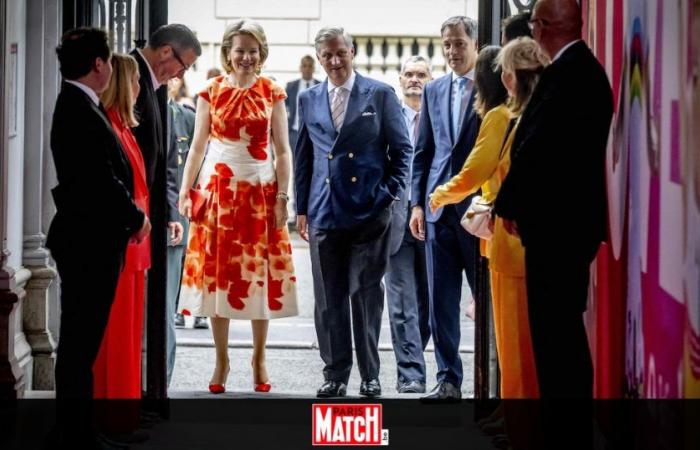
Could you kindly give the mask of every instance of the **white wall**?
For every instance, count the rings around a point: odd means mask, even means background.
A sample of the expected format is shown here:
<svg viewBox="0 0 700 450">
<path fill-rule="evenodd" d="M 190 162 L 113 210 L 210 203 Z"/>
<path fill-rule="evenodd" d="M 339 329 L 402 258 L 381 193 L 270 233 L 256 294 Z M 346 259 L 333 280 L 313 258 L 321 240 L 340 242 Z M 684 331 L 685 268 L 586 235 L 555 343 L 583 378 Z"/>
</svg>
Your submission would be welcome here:
<svg viewBox="0 0 700 450">
<path fill-rule="evenodd" d="M 22 262 L 23 232 L 23 193 L 24 139 L 24 102 L 25 84 L 26 14 L 24 2 L 10 1 L 7 6 L 7 34 L 6 49 L 8 72 L 10 68 L 10 48 L 13 43 L 18 43 L 17 62 L 17 68 L 15 77 L 17 101 L 16 114 L 16 132 L 9 130 L 8 155 L 8 188 L 6 209 L 7 213 L 7 247 L 11 253 L 8 262 L 10 267 L 19 268 Z M 11 102 L 11 92 L 7 91 L 6 95 Z M 11 106 L 9 114 L 14 114 L 14 107 Z M 13 76 L 7 73 L 8 79 Z"/>
<path fill-rule="evenodd" d="M 364 36 L 438 36 L 441 23 L 447 18 L 454 15 L 466 15 L 477 19 L 478 0 L 289 0 L 197 0 L 169 0 L 169 22 L 186 24 L 196 32 L 203 45 L 203 53 L 197 62 L 196 69 L 187 73 L 186 79 L 192 95 L 204 86 L 206 71 L 211 67 L 219 67 L 219 46 L 224 30 L 229 23 L 241 17 L 249 17 L 258 21 L 265 29 L 270 47 L 270 53 L 264 69 L 266 73 L 273 76 L 282 84 L 299 77 L 298 68 L 301 57 L 306 54 L 314 55 L 313 40 L 316 32 L 323 26 L 340 25 L 353 35 Z M 326 78 L 318 63 L 316 78 Z M 397 84 L 392 73 L 386 81 Z M 380 79 L 383 75 L 372 74 Z"/>
</svg>

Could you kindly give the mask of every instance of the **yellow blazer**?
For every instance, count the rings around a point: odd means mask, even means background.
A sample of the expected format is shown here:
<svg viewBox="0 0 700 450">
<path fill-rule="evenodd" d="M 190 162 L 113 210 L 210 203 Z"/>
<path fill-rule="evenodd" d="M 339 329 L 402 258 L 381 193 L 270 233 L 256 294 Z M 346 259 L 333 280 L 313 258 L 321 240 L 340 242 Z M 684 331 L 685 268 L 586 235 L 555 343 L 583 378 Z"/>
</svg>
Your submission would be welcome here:
<svg viewBox="0 0 700 450">
<path fill-rule="evenodd" d="M 474 147 L 460 172 L 446 183 L 436 188 L 430 196 L 430 201 L 438 206 L 457 203 L 481 188 L 483 198 L 489 202 L 493 202 L 510 167 L 510 151 L 517 126 L 513 128 L 503 149 L 503 155 L 499 161 L 499 156 L 507 128 L 512 115 L 504 104 L 489 111 L 484 118 Z M 507 233 L 500 217 L 496 217 L 493 238 L 489 241 L 482 241 L 481 251 L 490 261 L 490 268 L 506 275 L 518 277 L 525 277 L 524 258 L 524 250 L 519 239 Z"/>
</svg>

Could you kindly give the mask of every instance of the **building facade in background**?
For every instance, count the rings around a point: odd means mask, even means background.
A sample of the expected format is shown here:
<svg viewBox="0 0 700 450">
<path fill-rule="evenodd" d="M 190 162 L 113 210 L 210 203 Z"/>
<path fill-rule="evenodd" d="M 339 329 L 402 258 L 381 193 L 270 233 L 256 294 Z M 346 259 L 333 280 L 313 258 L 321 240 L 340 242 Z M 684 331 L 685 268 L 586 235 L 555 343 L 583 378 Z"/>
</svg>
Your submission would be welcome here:
<svg viewBox="0 0 700 450">
<path fill-rule="evenodd" d="M 240 0 L 199 0 L 195 3 L 189 0 L 169 0 L 169 18 L 171 22 L 185 23 L 196 33 L 202 45 L 203 53 L 192 70 L 185 75 L 191 96 L 204 88 L 207 69 L 214 67 L 221 68 L 220 57 L 221 38 L 227 25 L 240 18 L 247 17 L 257 21 L 264 27 L 270 49 L 263 71 L 266 75 L 274 77 L 283 87 L 289 81 L 299 78 L 299 65 L 301 57 L 310 53 L 315 59 L 314 40 L 316 32 L 324 26 L 335 25 L 342 26 L 354 37 L 356 46 L 355 67 L 361 73 L 390 84 L 399 92 L 398 79 L 401 61 L 411 55 L 419 54 L 431 60 L 435 77 L 445 73 L 445 62 L 442 55 L 440 28 L 443 21 L 450 16 L 465 15 L 478 19 L 478 0 L 436 0 L 429 2 L 422 0 L 359 0 L 348 2 L 333 0 L 256 1 Z M 315 77 L 321 79 L 326 77 L 317 63 Z"/>
</svg>

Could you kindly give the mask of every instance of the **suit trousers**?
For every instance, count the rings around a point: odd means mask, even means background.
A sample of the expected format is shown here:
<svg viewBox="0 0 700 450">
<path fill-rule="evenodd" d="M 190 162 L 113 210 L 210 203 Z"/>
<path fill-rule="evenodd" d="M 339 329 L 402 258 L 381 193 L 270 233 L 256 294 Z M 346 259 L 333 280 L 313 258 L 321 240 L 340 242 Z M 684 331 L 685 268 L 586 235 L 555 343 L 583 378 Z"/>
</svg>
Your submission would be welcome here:
<svg viewBox="0 0 700 450">
<path fill-rule="evenodd" d="M 592 398 L 593 390 L 593 369 L 583 317 L 588 297 L 589 271 L 595 252 L 584 253 L 550 246 L 529 244 L 525 250 L 527 292 L 531 333 L 540 392 L 542 398 Z"/>
<path fill-rule="evenodd" d="M 100 347 L 107 325 L 121 269 L 121 257 L 117 254 L 109 258 L 105 256 L 96 260 L 92 254 L 84 253 L 72 249 L 64 251 L 72 253 L 68 256 L 60 252 L 53 252 L 61 280 L 61 297 L 60 338 L 57 351 L 55 375 L 57 399 L 89 399 L 93 397 L 93 365 Z"/>
<path fill-rule="evenodd" d="M 528 311 L 537 375 L 541 398 L 543 435 L 543 449 L 561 449 L 561 442 L 566 442 L 570 449 L 592 449 L 593 381 L 593 369 L 583 317 L 587 302 L 590 265 L 595 255 L 594 247 L 586 251 L 556 247 L 552 244 L 538 245 L 529 242 L 525 252 Z"/>
<path fill-rule="evenodd" d="M 167 251 L 167 272 L 166 305 L 167 337 L 167 381 L 169 386 L 171 380 L 175 362 L 176 348 L 176 333 L 174 320 L 179 298 L 185 246 L 181 245 L 173 246 L 168 244 Z"/>
<path fill-rule="evenodd" d="M 406 217 L 405 229 L 401 230 L 403 237 L 398 251 L 389 257 L 389 263 L 385 278 L 387 290 L 387 299 L 393 348 L 397 362 L 397 378 L 399 384 L 414 381 L 426 382 L 424 351 L 430 338 L 427 273 L 425 251 L 425 243 L 414 238 L 408 226 L 410 213 Z"/>
<path fill-rule="evenodd" d="M 107 326 L 121 270 L 122 256 L 117 253 L 110 254 L 106 252 L 99 258 L 95 258 L 93 252 L 73 248 L 52 251 L 61 281 L 60 303 L 61 301 L 60 336 L 56 358 L 55 377 L 57 406 L 57 423 L 66 441 L 88 438 L 92 432 L 93 366 L 100 348 Z"/>
<path fill-rule="evenodd" d="M 389 206 L 376 217 L 364 223 L 348 229 L 320 229 L 309 227 L 309 238 L 315 299 L 315 324 L 321 357 L 325 364 L 323 371 L 325 380 L 341 381 L 347 384 L 352 366 L 352 343 L 350 310 L 352 306 L 352 333 L 354 337 L 358 367 L 362 380 L 378 379 L 379 371 L 378 343 L 384 302 L 384 287 L 382 281 L 388 262 L 388 243 L 391 211 Z"/>
<path fill-rule="evenodd" d="M 463 272 L 473 293 L 476 279 L 476 261 L 479 256 L 478 239 L 464 230 L 460 224 L 458 215 L 453 205 L 447 205 L 440 218 L 435 223 L 427 222 L 426 250 L 430 298 L 430 324 L 438 367 L 437 382 L 447 381 L 460 388 L 463 377 L 462 363 L 459 355 L 460 331 L 460 306 Z"/>
</svg>

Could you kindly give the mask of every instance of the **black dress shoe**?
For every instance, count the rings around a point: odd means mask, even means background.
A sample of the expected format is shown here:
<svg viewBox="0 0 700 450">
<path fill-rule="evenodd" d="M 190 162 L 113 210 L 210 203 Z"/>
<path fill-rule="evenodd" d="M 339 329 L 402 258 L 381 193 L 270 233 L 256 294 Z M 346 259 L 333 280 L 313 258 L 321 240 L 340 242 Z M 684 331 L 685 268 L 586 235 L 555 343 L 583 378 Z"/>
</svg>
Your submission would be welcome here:
<svg viewBox="0 0 700 450">
<path fill-rule="evenodd" d="M 405 382 L 397 384 L 397 392 L 401 394 L 416 393 L 425 393 L 426 388 L 424 383 L 417 380 Z"/>
<path fill-rule="evenodd" d="M 449 382 L 441 381 L 426 395 L 420 398 L 421 401 L 427 403 L 450 403 L 459 402 L 461 398 L 461 390 Z"/>
<path fill-rule="evenodd" d="M 346 395 L 346 391 L 347 387 L 345 383 L 338 381 L 326 380 L 321 387 L 317 390 L 317 397 L 321 398 L 336 397 L 342 397 Z"/>
<path fill-rule="evenodd" d="M 377 397 L 381 396 L 381 387 L 378 379 L 374 379 L 370 380 L 361 382 L 359 394 L 366 397 Z"/>
</svg>

